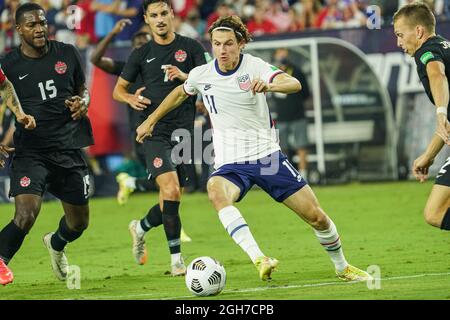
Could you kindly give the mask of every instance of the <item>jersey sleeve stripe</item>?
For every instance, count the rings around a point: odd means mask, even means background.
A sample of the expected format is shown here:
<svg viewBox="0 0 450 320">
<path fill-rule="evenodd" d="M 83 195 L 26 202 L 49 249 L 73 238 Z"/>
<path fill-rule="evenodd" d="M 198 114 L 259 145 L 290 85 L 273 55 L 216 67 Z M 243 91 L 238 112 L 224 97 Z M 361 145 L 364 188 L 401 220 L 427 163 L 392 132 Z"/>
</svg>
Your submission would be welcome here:
<svg viewBox="0 0 450 320">
<path fill-rule="evenodd" d="M 280 70 L 271 75 L 270 80 L 269 78 L 269 83 L 272 83 L 274 78 L 278 75 L 284 73 L 284 72 Z"/>
<path fill-rule="evenodd" d="M 185 93 L 190 96 L 194 96 L 196 94 L 189 93 L 186 89 L 184 83 L 183 86 L 182 86 Z"/>
</svg>

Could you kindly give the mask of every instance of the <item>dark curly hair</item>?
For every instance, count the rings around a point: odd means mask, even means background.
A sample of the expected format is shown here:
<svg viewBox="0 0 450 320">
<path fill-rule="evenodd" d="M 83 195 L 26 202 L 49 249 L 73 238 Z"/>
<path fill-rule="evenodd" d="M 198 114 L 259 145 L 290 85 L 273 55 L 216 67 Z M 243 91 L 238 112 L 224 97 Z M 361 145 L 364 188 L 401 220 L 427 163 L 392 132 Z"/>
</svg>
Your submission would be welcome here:
<svg viewBox="0 0 450 320">
<path fill-rule="evenodd" d="M 223 27 L 232 29 L 234 32 L 238 41 L 240 43 L 243 39 L 245 43 L 249 43 L 251 40 L 251 36 L 247 28 L 240 18 L 235 15 L 224 17 L 218 19 L 213 23 L 208 32 L 212 39 L 212 32 L 217 28 Z"/>
</svg>

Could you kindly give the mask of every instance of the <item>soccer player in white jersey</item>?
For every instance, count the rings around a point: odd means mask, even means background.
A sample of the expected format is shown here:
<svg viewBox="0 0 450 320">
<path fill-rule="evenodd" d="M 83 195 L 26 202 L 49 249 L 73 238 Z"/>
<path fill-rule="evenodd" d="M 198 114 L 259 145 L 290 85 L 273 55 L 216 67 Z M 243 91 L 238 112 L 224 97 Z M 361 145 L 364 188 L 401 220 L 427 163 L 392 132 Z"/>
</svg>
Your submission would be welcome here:
<svg viewBox="0 0 450 320">
<path fill-rule="evenodd" d="M 209 63 L 195 68 L 191 71 L 185 83 L 172 91 L 161 104 L 137 129 L 137 141 L 142 143 L 145 138 L 151 136 L 155 124 L 166 114 L 177 107 L 190 96 L 201 93 L 212 121 L 216 171 L 211 175 L 207 185 L 209 198 L 217 211 L 221 222 L 234 241 L 246 252 L 256 267 L 262 280 L 270 280 L 272 271 L 278 266 L 278 260 L 267 256 L 261 251 L 252 234 L 249 227 L 234 203 L 240 201 L 255 183 L 275 199 L 290 208 L 301 218 L 311 225 L 320 243 L 328 253 L 335 266 L 337 276 L 342 280 L 349 281 L 357 280 L 362 281 L 372 279 L 369 274 L 347 263 L 344 256 L 339 235 L 333 222 L 324 212 L 310 187 L 282 153 L 275 137 L 265 96 L 265 92 L 295 93 L 301 89 L 299 81 L 260 59 L 241 52 L 250 39 L 248 31 L 238 16 L 229 16 L 217 20 L 209 31 L 211 38 L 215 59 Z"/>
</svg>

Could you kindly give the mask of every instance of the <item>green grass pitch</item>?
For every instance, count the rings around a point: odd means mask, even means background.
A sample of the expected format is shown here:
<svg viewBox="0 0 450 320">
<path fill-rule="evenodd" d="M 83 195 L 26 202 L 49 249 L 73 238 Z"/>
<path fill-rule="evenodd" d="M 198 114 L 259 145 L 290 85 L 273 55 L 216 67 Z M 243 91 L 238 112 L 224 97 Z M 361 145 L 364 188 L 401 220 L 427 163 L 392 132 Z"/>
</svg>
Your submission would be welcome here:
<svg viewBox="0 0 450 320">
<path fill-rule="evenodd" d="M 280 260 L 280 267 L 273 275 L 273 280 L 268 283 L 259 280 L 256 270 L 248 258 L 226 233 L 205 194 L 184 195 L 181 207 L 183 226 L 194 242 L 182 244 L 183 254 L 187 263 L 197 256 L 213 256 L 224 264 L 227 274 L 226 288 L 220 295 L 205 299 L 450 299 L 450 233 L 428 226 L 423 220 L 422 211 L 432 186 L 431 182 L 424 184 L 405 182 L 401 183 L 357 184 L 314 188 L 322 206 L 335 222 L 342 238 L 344 251 L 349 262 L 363 269 L 375 264 L 381 271 L 381 288 L 369 290 L 365 283 L 342 284 L 335 276 L 331 262 L 308 226 L 286 207 L 274 201 L 262 191 L 251 191 L 239 206 L 263 252 Z M 14 284 L 0 288 L 0 299 L 199 299 L 190 295 L 182 277 L 173 278 L 163 274 L 169 269 L 170 257 L 162 227 L 152 230 L 146 236 L 149 259 L 145 266 L 136 265 L 131 255 L 131 242 L 127 227 L 130 220 L 142 217 L 157 200 L 157 194 L 134 194 L 127 205 L 119 208 L 114 198 L 91 200 L 91 218 L 89 228 L 79 240 L 68 246 L 67 253 L 70 264 L 79 266 L 81 271 L 81 289 L 69 290 L 64 282 L 60 282 L 53 276 L 48 255 L 42 243 L 43 234 L 56 229 L 62 210 L 59 202 L 44 203 L 38 220 L 10 265 L 15 275 Z M 13 215 L 13 205 L 0 205 L 0 227 L 6 225 Z"/>
</svg>

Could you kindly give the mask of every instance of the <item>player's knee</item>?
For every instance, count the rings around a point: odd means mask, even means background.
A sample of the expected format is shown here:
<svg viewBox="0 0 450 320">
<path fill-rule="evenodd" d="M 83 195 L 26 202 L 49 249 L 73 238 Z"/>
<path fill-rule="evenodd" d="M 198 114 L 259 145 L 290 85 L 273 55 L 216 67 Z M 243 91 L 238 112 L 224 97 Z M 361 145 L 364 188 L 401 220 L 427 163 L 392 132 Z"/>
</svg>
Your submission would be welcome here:
<svg viewBox="0 0 450 320">
<path fill-rule="evenodd" d="M 66 225 L 69 230 L 76 232 L 82 232 L 88 228 L 89 222 L 89 207 L 90 206 L 87 205 L 83 206 L 78 206 L 74 207 L 69 211 L 67 213 L 64 220 Z"/>
<path fill-rule="evenodd" d="M 33 226 L 36 220 L 37 216 L 39 212 L 39 208 L 32 206 L 28 206 L 24 207 L 21 207 L 16 209 L 16 211 L 14 219 L 14 223 L 22 230 L 28 232 Z"/>
<path fill-rule="evenodd" d="M 179 201 L 181 198 L 181 189 L 179 185 L 167 185 L 160 189 L 160 191 L 164 200 Z"/>
<path fill-rule="evenodd" d="M 225 193 L 217 188 L 212 184 L 208 183 L 207 188 L 208 193 L 208 197 L 211 202 L 216 209 L 219 207 L 223 207 L 232 203 L 226 196 Z"/>
<path fill-rule="evenodd" d="M 317 206 L 315 206 L 310 210 L 312 210 L 311 214 L 309 216 L 309 222 L 311 226 L 315 229 L 320 230 L 324 230 L 328 228 L 329 226 L 329 222 L 328 218 L 321 208 Z"/>
<path fill-rule="evenodd" d="M 82 232 L 88 228 L 89 223 L 89 219 L 83 219 L 79 221 L 77 221 L 74 223 L 70 224 L 70 229 L 76 232 Z"/>
<path fill-rule="evenodd" d="M 437 211 L 430 208 L 426 208 L 424 211 L 424 217 L 426 222 L 431 225 L 436 227 L 440 227 L 442 222 L 442 219 Z"/>
<path fill-rule="evenodd" d="M 215 205 L 215 204 L 223 201 L 225 199 L 220 194 L 213 189 L 207 188 L 208 193 L 208 197 L 211 202 Z"/>
</svg>

